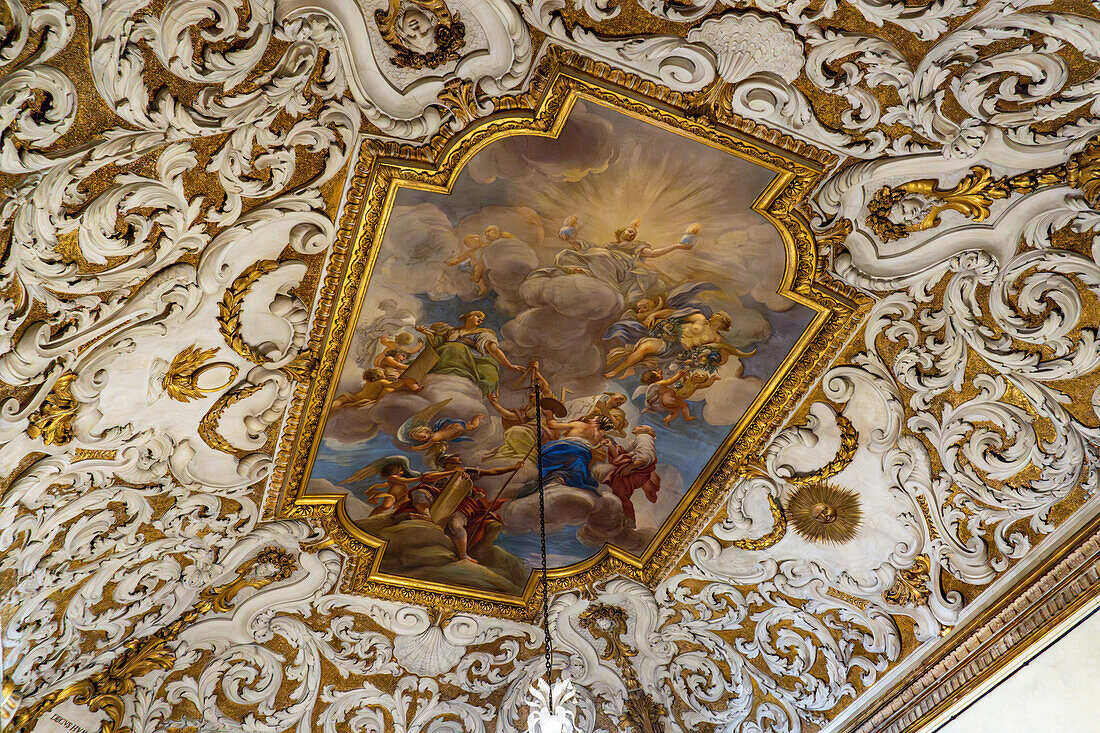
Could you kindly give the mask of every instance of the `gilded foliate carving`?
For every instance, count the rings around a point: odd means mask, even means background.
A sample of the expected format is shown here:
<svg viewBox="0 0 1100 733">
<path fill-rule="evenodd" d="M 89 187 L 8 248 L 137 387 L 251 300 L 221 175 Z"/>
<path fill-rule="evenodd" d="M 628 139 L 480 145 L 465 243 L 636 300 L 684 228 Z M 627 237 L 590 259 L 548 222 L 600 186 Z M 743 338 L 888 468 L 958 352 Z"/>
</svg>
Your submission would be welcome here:
<svg viewBox="0 0 1100 733">
<path fill-rule="evenodd" d="M 254 451 L 235 445 L 220 432 L 219 427 L 223 417 L 227 411 L 235 405 L 260 392 L 271 381 L 265 382 L 244 384 L 220 396 L 201 419 L 198 426 L 198 433 L 205 443 L 216 450 L 236 456 L 243 456 Z M 260 433 L 254 429 L 250 433 L 250 437 L 257 437 Z"/>
<path fill-rule="evenodd" d="M 0 689 L 0 725 L 6 730 L 18 709 L 21 700 L 21 696 L 16 689 L 14 683 L 5 676 Z"/>
<path fill-rule="evenodd" d="M 794 473 L 783 477 L 787 482 L 798 485 L 803 485 L 819 483 L 834 476 L 844 470 L 852 461 L 855 455 L 858 444 L 858 433 L 851 421 L 842 414 L 838 414 L 835 419 L 840 432 L 840 446 L 834 456 L 829 462 L 817 469 L 806 473 Z"/>
<path fill-rule="evenodd" d="M 450 79 L 445 84 L 438 98 L 454 115 L 459 122 L 464 125 L 471 122 L 481 115 L 477 101 L 475 86 L 466 80 L 458 79 Z"/>
<path fill-rule="evenodd" d="M 640 733 L 663 733 L 664 727 L 660 720 L 664 713 L 662 706 L 643 690 L 631 660 L 638 653 L 622 640 L 627 631 L 627 612 L 620 607 L 602 603 L 593 603 L 579 616 L 580 626 L 594 637 L 604 642 L 604 658 L 609 659 L 620 672 L 625 684 L 627 695 L 624 707 L 624 718 Z"/>
<path fill-rule="evenodd" d="M 222 335 L 229 346 L 242 357 L 254 363 L 261 364 L 267 361 L 264 355 L 259 353 L 257 349 L 246 341 L 241 332 L 242 328 L 241 317 L 244 300 L 258 280 L 276 270 L 279 266 L 278 260 L 262 260 L 252 264 L 241 273 L 226 290 L 220 303 L 217 321 Z"/>
<path fill-rule="evenodd" d="M 304 382 L 309 380 L 313 375 L 316 368 L 316 359 L 312 350 L 307 346 L 300 351 L 295 359 L 280 369 L 290 380 Z"/>
<path fill-rule="evenodd" d="M 883 599 L 888 603 L 905 606 L 918 606 L 926 603 L 931 595 L 931 591 L 928 587 L 931 565 L 929 560 L 925 555 L 921 555 L 916 558 L 912 567 L 899 570 L 892 586 L 883 593 Z"/>
<path fill-rule="evenodd" d="M 865 611 L 870 604 L 866 599 L 855 596 L 835 588 L 829 588 L 827 595 L 833 597 L 850 604 L 860 609 Z"/>
<path fill-rule="evenodd" d="M 1026 193 L 1057 185 L 1066 185 L 1080 189 L 1091 206 L 1100 204 L 1100 141 L 1092 140 L 1080 153 L 1076 154 L 1066 163 L 1040 171 L 996 178 L 987 166 L 975 166 L 952 188 L 941 188 L 935 179 L 922 179 L 880 189 L 868 204 L 867 226 L 884 242 L 902 238 L 914 232 L 931 229 L 939 225 L 941 215 L 947 211 L 954 211 L 977 222 L 985 221 L 989 217 L 991 204 L 1015 194 Z"/>
<path fill-rule="evenodd" d="M 254 287 L 262 278 L 276 272 L 283 264 L 278 260 L 261 260 L 252 264 L 241 273 L 226 290 L 218 306 L 217 322 L 222 335 L 228 345 L 242 357 L 256 364 L 265 364 L 275 360 L 281 360 L 278 354 L 274 355 L 263 353 L 255 346 L 247 341 L 242 332 L 242 310 L 246 299 Z M 292 379 L 300 379 L 311 371 L 312 365 L 309 349 L 304 346 L 297 350 L 297 354 L 293 361 L 278 368 Z"/>
<path fill-rule="evenodd" d="M 627 613 L 623 608 L 607 604 L 599 603 L 590 605 L 580 616 L 580 625 L 595 637 L 603 640 L 606 645 L 605 654 L 615 665 L 630 670 L 630 658 L 637 654 L 621 639 L 627 628 Z"/>
<path fill-rule="evenodd" d="M 294 557 L 284 550 L 277 548 L 267 548 L 236 568 L 237 577 L 226 584 L 202 590 L 200 602 L 196 606 L 203 613 L 210 611 L 217 613 L 225 613 L 231 611 L 236 597 L 245 587 L 260 589 L 270 584 L 288 579 L 297 567 Z"/>
<path fill-rule="evenodd" d="M 238 374 L 237 366 L 224 363 L 206 364 L 217 352 L 216 348 L 202 350 L 197 345 L 192 345 L 179 352 L 173 359 L 162 379 L 162 386 L 171 399 L 184 402 L 200 398 L 205 394 L 226 388 Z M 227 371 L 226 381 L 220 385 L 203 387 L 199 386 L 198 381 L 204 373 L 221 367 Z"/>
<path fill-rule="evenodd" d="M 778 501 L 770 494 L 767 499 L 770 512 L 772 527 L 767 533 L 757 538 L 733 540 L 733 545 L 741 549 L 749 551 L 758 551 L 766 549 L 777 543 L 785 536 L 787 529 L 787 521 L 786 514 Z"/>
<path fill-rule="evenodd" d="M 660 719 L 664 713 L 661 705 L 648 694 L 639 689 L 629 691 L 626 706 L 625 717 L 634 728 L 641 733 L 664 733 L 665 728 Z"/>
<path fill-rule="evenodd" d="M 31 414 L 28 419 L 27 435 L 33 439 L 40 439 L 49 445 L 65 445 L 74 438 L 72 422 L 76 415 L 79 404 L 70 390 L 76 375 L 68 371 L 60 376 L 40 407 Z"/>
</svg>

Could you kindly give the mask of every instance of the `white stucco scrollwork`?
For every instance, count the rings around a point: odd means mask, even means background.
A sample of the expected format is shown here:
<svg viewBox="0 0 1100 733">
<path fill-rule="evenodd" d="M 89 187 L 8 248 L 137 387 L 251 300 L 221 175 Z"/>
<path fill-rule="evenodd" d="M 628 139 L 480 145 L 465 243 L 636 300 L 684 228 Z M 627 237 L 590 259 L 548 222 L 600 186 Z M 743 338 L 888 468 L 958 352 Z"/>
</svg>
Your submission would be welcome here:
<svg viewBox="0 0 1100 733">
<path fill-rule="evenodd" d="M 375 22 L 371 11 L 353 0 L 322 2 L 315 0 L 278 0 L 275 9 L 277 22 L 288 27 L 314 27 L 318 35 L 324 29 L 323 43 L 341 60 L 339 72 L 366 118 L 387 136 L 403 139 L 421 139 L 436 133 L 445 122 L 446 112 L 440 96 L 448 79 L 466 80 L 482 93 L 491 96 L 515 90 L 529 70 L 534 54 L 529 33 L 515 7 L 502 0 L 465 0 L 453 3 L 454 10 L 477 21 L 485 37 L 482 48 L 469 48 L 453 67 L 436 70 L 425 69 L 410 81 L 404 82 L 389 77 L 380 59 L 389 52 L 369 26 Z"/>
<path fill-rule="evenodd" d="M 804 389 L 805 401 L 766 436 L 764 449 L 726 485 L 718 512 L 650 587 L 617 575 L 554 596 L 550 603 L 554 674 L 572 677 L 581 731 L 622 730 L 631 684 L 650 697 L 669 733 L 710 727 L 749 733 L 822 729 L 858 708 L 903 663 L 915 669 L 1026 563 L 1039 563 L 1083 512 L 1094 512 L 1100 472 L 1099 214 L 1078 157 L 1096 135 L 1100 28 L 1093 9 L 1066 10 L 1028 0 L 823 3 L 663 2 L 448 0 L 470 29 L 457 57 L 434 67 L 398 69 L 375 24 L 376 4 L 339 0 L 10 2 L 0 38 L 0 252 L 0 574 L 5 584 L 1 668 L 29 705 L 110 667 L 130 642 L 161 633 L 265 548 L 288 553 L 294 569 L 275 583 L 240 586 L 232 603 L 203 614 L 164 647 L 165 666 L 135 678 L 121 701 L 124 724 L 136 733 L 193 727 L 230 731 L 507 731 L 526 725 L 526 690 L 544 673 L 540 625 L 353 594 L 342 586 L 345 559 L 319 526 L 307 521 L 261 521 L 275 443 L 293 419 L 286 407 L 315 367 L 309 339 L 318 305 L 314 286 L 338 237 L 358 153 L 381 140 L 417 145 L 466 125 L 447 94 L 458 83 L 480 115 L 491 111 L 493 98 L 528 91 L 536 60 L 556 45 L 668 88 L 698 124 L 736 114 L 837 154 L 804 214 L 822 233 L 819 265 L 868 299 L 858 332 Z M 791 498 L 814 481 L 856 494 L 862 516 L 855 536 L 829 544 L 798 533 Z M 583 613 L 602 605 L 621 610 L 632 680 L 583 622 Z M 927 221 L 937 199 L 955 202 Z"/>
</svg>

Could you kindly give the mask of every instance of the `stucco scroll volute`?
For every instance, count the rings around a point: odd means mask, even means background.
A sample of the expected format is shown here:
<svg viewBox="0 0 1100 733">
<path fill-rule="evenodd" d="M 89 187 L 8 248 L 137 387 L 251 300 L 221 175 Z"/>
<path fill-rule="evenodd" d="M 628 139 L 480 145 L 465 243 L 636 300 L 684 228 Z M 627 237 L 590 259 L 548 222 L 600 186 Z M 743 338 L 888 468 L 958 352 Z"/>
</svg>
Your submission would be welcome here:
<svg viewBox="0 0 1100 733">
<path fill-rule="evenodd" d="M 441 26 L 430 11 L 429 3 L 373 3 L 339 0 L 330 3 L 317 0 L 281 0 L 276 5 L 276 21 L 290 28 L 304 24 L 325 26 L 332 41 L 331 51 L 338 55 L 348 88 L 366 119 L 376 127 L 380 136 L 415 142 L 431 136 L 448 124 L 460 127 L 470 117 L 462 105 L 454 104 L 455 88 L 467 85 L 476 105 L 489 98 L 517 90 L 530 68 L 535 55 L 530 34 L 515 6 L 503 0 L 447 0 L 447 16 L 458 18 L 464 26 L 462 43 L 436 63 L 404 64 L 395 55 L 393 29 L 387 34 L 386 12 L 403 18 L 411 10 L 428 25 Z M 411 58 L 426 58 L 437 49 L 438 41 L 426 36 L 423 40 L 425 55 L 414 52 Z M 383 35 L 392 36 L 389 44 Z"/>
</svg>

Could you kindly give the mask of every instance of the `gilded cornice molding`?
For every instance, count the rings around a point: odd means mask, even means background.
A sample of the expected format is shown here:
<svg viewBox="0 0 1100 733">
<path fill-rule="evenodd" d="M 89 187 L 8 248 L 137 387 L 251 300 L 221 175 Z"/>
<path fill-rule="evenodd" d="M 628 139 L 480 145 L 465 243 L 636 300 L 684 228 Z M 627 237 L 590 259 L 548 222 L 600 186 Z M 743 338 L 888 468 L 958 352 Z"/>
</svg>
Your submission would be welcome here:
<svg viewBox="0 0 1100 733">
<path fill-rule="evenodd" d="M 1041 571 L 1038 577 L 1017 585 L 992 610 L 952 635 L 952 644 L 923 665 L 923 672 L 864 708 L 864 712 L 844 725 L 857 733 L 902 733 L 920 730 L 1018 657 L 1025 654 L 1049 632 L 1100 595 L 1100 534 L 1094 525 L 1089 528 L 1091 533 L 1074 537 L 1056 564 Z"/>
</svg>

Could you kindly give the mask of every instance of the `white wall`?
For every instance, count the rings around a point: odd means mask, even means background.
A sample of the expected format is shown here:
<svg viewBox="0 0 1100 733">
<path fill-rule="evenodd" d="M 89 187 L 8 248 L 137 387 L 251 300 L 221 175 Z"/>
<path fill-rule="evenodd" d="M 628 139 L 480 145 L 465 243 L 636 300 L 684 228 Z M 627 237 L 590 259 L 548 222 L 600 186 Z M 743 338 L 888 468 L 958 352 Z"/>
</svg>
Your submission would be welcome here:
<svg viewBox="0 0 1100 733">
<path fill-rule="evenodd" d="M 941 727 L 929 729 L 940 733 L 1100 733 L 1100 610 L 1098 610 L 986 694 Z"/>
</svg>

